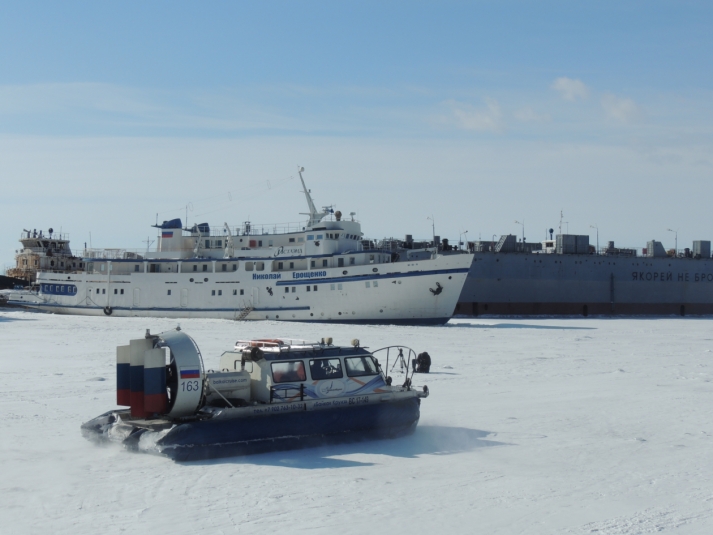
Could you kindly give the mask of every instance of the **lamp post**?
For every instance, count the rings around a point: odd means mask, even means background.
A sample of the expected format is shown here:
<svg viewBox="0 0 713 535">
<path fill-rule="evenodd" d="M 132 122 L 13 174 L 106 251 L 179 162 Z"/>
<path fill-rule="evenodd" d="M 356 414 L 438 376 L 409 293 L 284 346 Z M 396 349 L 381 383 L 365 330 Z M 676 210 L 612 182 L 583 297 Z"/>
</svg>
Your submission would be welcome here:
<svg viewBox="0 0 713 535">
<path fill-rule="evenodd" d="M 459 245 L 460 245 L 462 249 L 463 245 L 462 237 L 465 236 L 465 243 L 466 249 L 469 249 L 468 245 L 467 236 L 468 230 L 464 231 L 460 234 L 459 242 L 460 241 Z"/>
<path fill-rule="evenodd" d="M 433 216 L 434 215 L 427 217 L 427 219 L 432 221 L 432 236 L 434 245 L 435 247 L 435 220 Z"/>
<path fill-rule="evenodd" d="M 596 225 L 590 225 L 590 228 L 592 228 L 596 229 L 597 232 L 596 236 L 597 245 L 597 249 L 596 254 L 599 255 L 599 247 L 598 230 L 598 226 Z"/>
<path fill-rule="evenodd" d="M 676 257 L 678 255 L 677 242 L 677 235 L 678 229 L 675 230 L 669 229 L 666 230 L 675 234 L 675 252 L 674 256 Z"/>
<path fill-rule="evenodd" d="M 522 227 L 522 240 L 523 244 L 525 242 L 524 229 L 524 219 L 523 222 L 515 221 L 515 224 L 521 225 Z"/>
</svg>

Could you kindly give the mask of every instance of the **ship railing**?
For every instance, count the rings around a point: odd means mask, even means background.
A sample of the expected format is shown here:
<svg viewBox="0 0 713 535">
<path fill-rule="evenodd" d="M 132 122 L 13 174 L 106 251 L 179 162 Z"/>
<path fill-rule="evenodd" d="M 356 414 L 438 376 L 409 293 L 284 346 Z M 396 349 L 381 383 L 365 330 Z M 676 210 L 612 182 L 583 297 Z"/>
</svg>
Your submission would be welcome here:
<svg viewBox="0 0 713 535">
<path fill-rule="evenodd" d="M 29 239 L 57 240 L 64 241 L 69 241 L 69 233 L 61 233 L 53 232 L 50 236 L 50 233 L 43 230 L 41 237 L 39 232 L 36 232 L 24 230 L 21 232 L 21 236 L 20 240 Z"/>
</svg>

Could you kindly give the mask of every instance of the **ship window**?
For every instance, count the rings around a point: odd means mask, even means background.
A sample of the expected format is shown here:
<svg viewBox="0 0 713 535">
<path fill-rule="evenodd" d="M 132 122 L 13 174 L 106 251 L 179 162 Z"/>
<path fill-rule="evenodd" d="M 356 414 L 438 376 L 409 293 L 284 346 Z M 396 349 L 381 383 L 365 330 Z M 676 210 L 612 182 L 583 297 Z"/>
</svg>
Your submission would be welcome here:
<svg viewBox="0 0 713 535">
<path fill-rule="evenodd" d="M 344 267 L 344 259 L 343 257 L 339 257 L 338 260 L 338 267 Z"/>
<path fill-rule="evenodd" d="M 299 237 L 298 240 L 298 242 L 304 242 L 304 238 L 303 237 Z"/>
<path fill-rule="evenodd" d="M 289 242 L 292 243 L 294 243 L 295 242 L 295 238 L 289 238 Z"/>
<path fill-rule="evenodd" d="M 240 289 L 240 295 L 244 295 L 244 290 L 242 289 Z"/>
<path fill-rule="evenodd" d="M 193 271 L 196 272 L 197 270 L 197 266 L 195 263 L 193 266 Z"/>
<path fill-rule="evenodd" d="M 202 270 L 203 272 L 207 272 L 208 270 L 208 266 L 204 264 L 203 266 L 202 264 Z"/>
<path fill-rule="evenodd" d="M 294 262 L 289 262 L 289 267 L 290 269 L 294 269 Z"/>
<path fill-rule="evenodd" d="M 138 272 L 139 270 L 139 265 L 134 265 L 134 272 Z"/>
<path fill-rule="evenodd" d="M 374 375 L 378 374 L 378 368 L 372 356 L 362 356 L 360 357 L 351 357 L 345 358 L 345 364 L 348 377 L 354 377 Z"/>
<path fill-rule="evenodd" d="M 366 281 L 365 284 L 366 288 L 370 288 L 370 286 L 371 286 L 369 281 Z"/>
<path fill-rule="evenodd" d="M 378 287 L 378 281 L 374 280 L 376 281 L 373 281 L 373 285 L 374 287 Z"/>
<path fill-rule="evenodd" d="M 100 271 L 104 271 L 105 270 L 105 266 L 104 264 L 100 264 Z M 54 265 L 54 261 L 53 262 L 52 260 L 51 265 Z"/>
<path fill-rule="evenodd" d="M 222 290 L 218 290 L 218 295 L 221 296 L 222 294 Z"/>
<path fill-rule="evenodd" d="M 374 261 L 374 255 L 372 255 L 374 254 L 370 255 L 370 263 L 373 263 Z"/>
<path fill-rule="evenodd" d="M 310 360 L 309 363 L 312 380 L 337 379 L 343 377 L 343 373 L 340 360 L 341 359 L 336 358 L 332 359 L 322 359 Z"/>
<path fill-rule="evenodd" d="M 292 287 L 292 293 L 295 293 L 296 291 L 296 287 Z"/>
<path fill-rule="evenodd" d="M 233 265 L 233 271 L 237 271 L 238 267 L 238 264 L 236 263 L 234 264 Z"/>
<path fill-rule="evenodd" d="M 282 270 L 283 268 L 283 262 L 278 262 L 277 264 L 277 268 L 278 270 Z"/>
<path fill-rule="evenodd" d="M 212 290 L 212 296 L 215 296 L 216 292 L 215 290 Z"/>
<path fill-rule="evenodd" d="M 125 294 L 124 293 L 124 289 L 121 289 L 120 292 L 121 295 Z M 75 289 L 75 294 L 76 292 L 76 287 Z"/>
<path fill-rule="evenodd" d="M 349 260 L 349 264 L 351 265 L 355 265 L 355 257 L 350 257 Z"/>
<path fill-rule="evenodd" d="M 102 289 L 102 294 L 105 294 L 106 292 L 106 290 L 104 289 Z"/>
<path fill-rule="evenodd" d="M 217 248 L 221 248 L 222 246 L 222 240 L 216 240 L 215 243 L 215 247 Z"/>
<path fill-rule="evenodd" d="M 259 271 L 263 271 L 264 269 L 264 262 L 256 262 L 256 270 Z"/>
<path fill-rule="evenodd" d="M 167 291 L 167 295 L 171 295 L 171 289 L 168 289 Z"/>
<path fill-rule="evenodd" d="M 253 271 L 253 265 L 254 263 L 250 261 L 251 262 L 245 262 L 245 270 L 248 271 Z"/>
<path fill-rule="evenodd" d="M 289 287 L 285 287 L 285 293 L 289 293 Z"/>
<path fill-rule="evenodd" d="M 276 362 L 271 365 L 274 383 L 279 383 L 299 381 L 306 381 L 306 375 L 303 362 L 299 361 L 295 361 L 291 362 Z"/>
<path fill-rule="evenodd" d="M 315 268 L 316 267 L 316 263 L 315 260 L 311 260 L 310 265 L 311 268 Z"/>
<path fill-rule="evenodd" d="M 328 261 L 327 259 L 323 259 L 322 261 L 322 265 L 323 267 L 327 267 L 328 265 Z"/>
<path fill-rule="evenodd" d="M 338 290 L 342 290 L 343 288 L 343 286 L 340 282 L 337 286 Z"/>
<path fill-rule="evenodd" d="M 273 240 L 268 240 L 268 246 L 271 247 L 273 246 Z"/>
<path fill-rule="evenodd" d="M 330 284 L 330 290 L 335 290 L 335 284 Z"/>
<path fill-rule="evenodd" d="M 222 271 L 225 271 L 223 272 L 227 271 L 227 264 L 222 264 Z"/>
<path fill-rule="evenodd" d="M 210 240 L 205 240 L 205 248 L 210 248 Z"/>
<path fill-rule="evenodd" d="M 262 240 L 259 240 L 258 242 L 258 246 L 262 247 L 262 243 L 263 244 Z"/>
<path fill-rule="evenodd" d="M 306 291 L 309 292 L 311 291 L 311 288 L 308 284 L 306 287 Z"/>
<path fill-rule="evenodd" d="M 318 286 L 316 285 L 313 286 L 313 291 L 318 291 Z"/>
<path fill-rule="evenodd" d="M 323 239 L 323 235 L 321 234 L 317 235 L 316 234 L 316 239 L 319 240 Z"/>
<path fill-rule="evenodd" d="M 313 241 L 314 239 L 314 235 L 308 235 L 307 238 L 308 241 Z"/>
<path fill-rule="evenodd" d="M 114 289 L 114 294 L 117 295 L 118 293 L 118 289 Z M 170 289 L 169 292 L 170 294 Z"/>
</svg>

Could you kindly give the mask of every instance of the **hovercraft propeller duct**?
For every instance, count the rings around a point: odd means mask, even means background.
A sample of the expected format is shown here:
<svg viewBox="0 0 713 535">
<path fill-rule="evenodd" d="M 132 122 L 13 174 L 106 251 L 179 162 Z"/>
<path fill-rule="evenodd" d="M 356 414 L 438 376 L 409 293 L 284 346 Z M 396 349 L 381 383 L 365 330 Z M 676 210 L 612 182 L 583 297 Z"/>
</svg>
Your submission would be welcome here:
<svg viewBox="0 0 713 535">
<path fill-rule="evenodd" d="M 171 418 L 179 418 L 193 415 L 200 405 L 203 397 L 204 383 L 204 372 L 202 358 L 199 350 L 192 338 L 177 329 L 152 336 L 147 330 L 145 338 L 130 341 L 129 346 L 117 346 L 117 405 L 130 407 L 132 418 L 149 418 L 159 416 L 167 416 Z"/>
</svg>

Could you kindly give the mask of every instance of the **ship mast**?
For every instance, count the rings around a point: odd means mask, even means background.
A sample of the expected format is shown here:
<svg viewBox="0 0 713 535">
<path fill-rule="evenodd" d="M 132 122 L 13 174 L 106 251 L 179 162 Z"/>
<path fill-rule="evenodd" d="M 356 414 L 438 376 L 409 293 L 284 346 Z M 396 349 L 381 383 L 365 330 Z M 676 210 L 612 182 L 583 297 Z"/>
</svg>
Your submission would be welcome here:
<svg viewBox="0 0 713 535">
<path fill-rule="evenodd" d="M 317 211 L 310 194 L 310 191 L 307 189 L 302 176 L 302 172 L 304 171 L 304 167 L 298 167 L 298 171 L 304 192 L 310 212 L 308 213 L 301 213 L 301 215 L 309 215 L 309 220 L 307 224 L 310 228 L 311 227 L 319 223 L 323 217 L 333 212 L 330 207 L 323 207 L 322 213 Z"/>
</svg>

